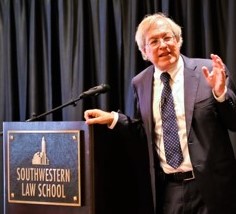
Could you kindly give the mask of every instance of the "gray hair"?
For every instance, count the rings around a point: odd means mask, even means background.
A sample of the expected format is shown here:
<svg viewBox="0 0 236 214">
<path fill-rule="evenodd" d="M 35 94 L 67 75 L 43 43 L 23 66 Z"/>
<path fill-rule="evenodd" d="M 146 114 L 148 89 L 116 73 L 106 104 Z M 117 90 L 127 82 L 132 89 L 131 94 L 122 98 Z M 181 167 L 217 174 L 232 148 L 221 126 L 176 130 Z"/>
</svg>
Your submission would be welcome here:
<svg viewBox="0 0 236 214">
<path fill-rule="evenodd" d="M 154 25 L 156 25 L 158 19 L 162 19 L 163 20 L 169 25 L 179 44 L 179 47 L 181 47 L 183 42 L 182 33 L 181 27 L 172 20 L 162 13 L 155 13 L 157 14 L 150 15 L 146 15 L 139 25 L 138 26 L 135 37 L 138 47 L 141 52 L 142 56 L 144 60 L 147 60 L 147 58 L 144 52 L 144 50 L 146 43 L 145 38 L 146 34 L 150 28 Z"/>
</svg>

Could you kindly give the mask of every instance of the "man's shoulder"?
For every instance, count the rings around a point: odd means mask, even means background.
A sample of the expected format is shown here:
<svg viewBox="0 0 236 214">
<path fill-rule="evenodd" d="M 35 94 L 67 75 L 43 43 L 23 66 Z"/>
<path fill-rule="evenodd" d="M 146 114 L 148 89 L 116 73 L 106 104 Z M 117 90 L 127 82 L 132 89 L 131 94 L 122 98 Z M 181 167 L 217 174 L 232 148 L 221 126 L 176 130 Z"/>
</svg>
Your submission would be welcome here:
<svg viewBox="0 0 236 214">
<path fill-rule="evenodd" d="M 135 82 L 146 79 L 147 78 L 152 78 L 154 71 L 155 70 L 153 65 L 151 65 L 149 66 L 143 70 L 135 76 L 133 77 L 132 82 Z"/>
<path fill-rule="evenodd" d="M 188 57 L 184 55 L 181 55 L 183 59 L 184 63 L 185 66 L 190 67 L 200 66 L 200 67 L 204 66 L 208 67 L 212 66 L 212 61 L 211 59 L 203 58 Z"/>
</svg>

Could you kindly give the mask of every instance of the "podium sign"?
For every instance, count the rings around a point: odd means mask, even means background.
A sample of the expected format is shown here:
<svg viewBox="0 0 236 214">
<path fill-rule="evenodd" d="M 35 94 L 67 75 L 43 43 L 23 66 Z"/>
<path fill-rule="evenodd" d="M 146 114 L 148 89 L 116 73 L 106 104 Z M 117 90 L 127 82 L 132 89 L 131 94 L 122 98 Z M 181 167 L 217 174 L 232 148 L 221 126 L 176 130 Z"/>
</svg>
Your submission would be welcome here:
<svg viewBox="0 0 236 214">
<path fill-rule="evenodd" d="M 7 132 L 8 174 L 8 202 L 13 203 L 40 204 L 75 206 L 80 206 L 81 204 L 80 157 L 80 130 L 74 130 L 30 131 L 16 131 L 12 130 Z"/>
<path fill-rule="evenodd" d="M 94 213 L 93 155 L 93 149 L 92 128 L 90 128 L 83 122 L 3 122 L 4 132 L 4 192 L 4 214 L 13 214 L 22 213 L 26 214 L 37 213 L 65 213 L 90 214 Z"/>
</svg>

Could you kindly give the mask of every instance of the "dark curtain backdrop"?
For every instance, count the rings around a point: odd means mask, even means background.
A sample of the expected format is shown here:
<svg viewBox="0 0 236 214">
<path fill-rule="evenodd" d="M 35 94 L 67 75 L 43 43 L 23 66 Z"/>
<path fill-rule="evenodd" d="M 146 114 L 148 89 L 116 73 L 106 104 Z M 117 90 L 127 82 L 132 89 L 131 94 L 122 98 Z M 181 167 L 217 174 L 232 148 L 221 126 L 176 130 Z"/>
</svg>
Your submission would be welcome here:
<svg viewBox="0 0 236 214">
<path fill-rule="evenodd" d="M 130 86 L 131 78 L 149 64 L 143 61 L 135 43 L 134 38 L 137 25 L 146 14 L 157 12 L 163 12 L 167 14 L 182 26 L 184 41 L 181 53 L 191 57 L 208 57 L 212 52 L 221 55 L 236 80 L 235 63 L 236 58 L 234 53 L 236 33 L 236 4 L 234 0 L 218 0 L 214 1 L 206 0 L 111 0 L 53 0 L 0 0 L 0 73 L 1 77 L 0 90 L 0 102 L 1 106 L 0 121 L 24 121 L 34 115 L 38 115 L 78 97 L 80 93 L 94 86 L 104 83 L 111 85 L 110 92 L 94 98 L 87 98 L 78 102 L 76 107 L 69 106 L 40 120 L 83 120 L 83 111 L 88 108 L 101 108 L 105 110 L 115 110 L 119 109 L 128 114 L 133 114 L 132 93 Z"/>
<path fill-rule="evenodd" d="M 80 93 L 94 86 L 104 83 L 111 85 L 111 89 L 109 93 L 78 101 L 76 106 L 69 106 L 40 120 L 61 121 L 83 120 L 83 113 L 86 108 L 101 108 L 105 110 L 121 110 L 127 114 L 132 115 L 133 111 L 132 92 L 130 85 L 131 78 L 149 64 L 143 61 L 135 43 L 134 37 L 137 25 L 147 13 L 162 12 L 167 14 L 183 27 L 183 42 L 182 53 L 190 57 L 203 57 L 209 58 L 211 52 L 221 56 L 228 67 L 236 84 L 236 29 L 236 0 L 230 0 L 96 0 L 0 0 L 0 112 L 1 130 L 3 121 L 24 121 L 35 115 L 41 114 L 78 97 Z M 236 137 L 232 134 L 233 141 L 236 142 Z"/>
</svg>

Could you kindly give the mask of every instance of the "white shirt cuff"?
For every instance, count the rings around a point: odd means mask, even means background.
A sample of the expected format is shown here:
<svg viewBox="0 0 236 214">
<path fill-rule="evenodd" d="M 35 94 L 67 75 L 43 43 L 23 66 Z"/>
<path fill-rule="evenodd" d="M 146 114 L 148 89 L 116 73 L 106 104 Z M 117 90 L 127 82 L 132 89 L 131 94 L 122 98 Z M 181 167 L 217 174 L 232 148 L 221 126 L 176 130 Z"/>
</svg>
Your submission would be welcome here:
<svg viewBox="0 0 236 214">
<path fill-rule="evenodd" d="M 225 96 L 227 91 L 227 87 L 225 87 L 225 89 L 222 95 L 218 97 L 216 97 L 216 96 L 213 90 L 212 90 L 214 98 L 219 102 L 224 102 L 225 100 Z"/>
<path fill-rule="evenodd" d="M 119 117 L 117 112 L 112 111 L 111 113 L 114 115 L 114 119 L 111 125 L 107 127 L 110 129 L 113 129 L 115 126 L 118 120 L 118 116 Z"/>
</svg>

